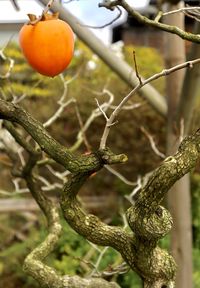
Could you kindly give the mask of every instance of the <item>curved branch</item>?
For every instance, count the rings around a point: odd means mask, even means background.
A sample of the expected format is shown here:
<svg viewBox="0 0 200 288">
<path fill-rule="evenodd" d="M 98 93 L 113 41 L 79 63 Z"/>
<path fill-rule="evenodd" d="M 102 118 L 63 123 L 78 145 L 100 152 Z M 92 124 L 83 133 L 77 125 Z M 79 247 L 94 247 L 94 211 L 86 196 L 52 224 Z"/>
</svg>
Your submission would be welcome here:
<svg viewBox="0 0 200 288">
<path fill-rule="evenodd" d="M 132 8 L 125 0 L 113 0 L 115 1 L 107 0 L 103 0 L 103 2 L 99 4 L 99 7 L 104 7 L 109 9 L 113 9 L 114 7 L 119 6 L 123 7 L 129 14 L 139 22 L 149 26 L 155 27 L 167 32 L 177 35 L 183 39 L 196 43 L 200 43 L 200 35 L 187 32 L 175 26 L 173 26 L 158 22 L 154 20 L 152 20 L 147 17 L 142 15 L 137 11 Z"/>
<path fill-rule="evenodd" d="M 151 214 L 155 212 L 157 207 L 162 202 L 163 198 L 168 191 L 173 185 L 177 181 L 186 174 L 191 171 L 192 168 L 194 168 L 199 157 L 200 149 L 200 128 L 194 134 L 185 138 L 181 143 L 175 155 L 167 157 L 157 169 L 153 173 L 150 177 L 147 183 L 144 187 L 141 192 L 137 194 L 137 198 L 135 206 L 143 212 L 143 216 Z"/>
<path fill-rule="evenodd" d="M 75 172 L 96 171 L 102 168 L 104 164 L 122 163 L 127 161 L 127 156 L 123 154 L 119 155 L 115 155 L 108 149 L 103 149 L 97 152 L 92 153 L 85 155 L 76 156 L 70 152 L 70 150 L 63 146 L 47 133 L 42 124 L 31 116 L 31 115 L 22 108 L 16 104 L 11 103 L 4 100 L 0 99 L 0 119 L 3 119 L 20 124 L 32 137 L 39 145 L 43 151 L 44 151 L 53 159 L 58 163 L 62 165 L 71 172 Z"/>
<path fill-rule="evenodd" d="M 61 276 L 57 271 L 43 263 L 43 261 L 54 249 L 59 239 L 60 235 L 62 231 L 62 227 L 60 223 L 60 218 L 58 209 L 55 204 L 51 201 L 37 185 L 33 180 L 32 171 L 37 162 L 41 155 L 40 151 L 36 151 L 30 144 L 25 141 L 10 122 L 5 121 L 5 125 L 8 130 L 16 140 L 29 154 L 29 158 L 22 172 L 22 176 L 25 180 L 28 187 L 33 197 L 36 201 L 45 215 L 48 223 L 48 234 L 41 244 L 36 247 L 25 259 L 23 267 L 25 271 L 39 282 L 40 287 L 47 288 L 51 287 L 52 288 L 97 288 L 95 287 L 104 288 L 121 288 L 118 284 L 111 282 L 111 283 L 103 279 L 94 278 L 86 279 L 76 276 L 67 276 L 69 275 Z"/>
<path fill-rule="evenodd" d="M 46 152 L 49 155 L 56 161 L 66 167 L 70 164 L 68 163 L 73 160 L 73 156 L 68 150 L 49 135 L 40 122 L 35 119 L 27 112 L 22 108 L 16 104 L 11 103 L 4 100 L 0 99 L 0 118 L 8 120 L 12 122 L 15 122 L 21 125 L 32 137 L 40 146 L 42 150 Z"/>
<path fill-rule="evenodd" d="M 83 184 L 84 184 L 91 174 L 92 173 L 77 173 L 72 175 L 64 187 L 61 200 L 61 207 L 63 211 L 64 216 L 67 221 L 75 231 L 84 237 L 88 240 L 98 245 L 109 246 L 114 248 L 121 253 L 125 260 L 133 267 L 134 258 L 132 254 L 132 250 L 134 245 L 134 237 L 128 233 L 124 231 L 121 227 L 116 227 L 107 225 L 101 221 L 98 217 L 90 214 L 86 214 L 81 208 L 80 204 L 77 199 L 76 196 Z"/>
<path fill-rule="evenodd" d="M 134 89 L 131 90 L 122 100 L 114 110 L 111 114 L 109 118 L 106 122 L 106 125 L 104 129 L 100 144 L 100 148 L 103 149 L 105 148 L 107 139 L 110 131 L 111 126 L 112 126 L 114 121 L 118 115 L 121 111 L 124 105 L 129 101 L 131 97 L 137 93 L 142 87 L 151 82 L 161 77 L 166 76 L 176 71 L 180 70 L 184 68 L 191 68 L 195 65 L 200 63 L 200 58 L 197 58 L 197 59 L 185 62 L 177 65 L 168 69 L 164 69 L 164 70 L 152 76 L 145 80 L 140 79 L 139 77 L 139 82 Z"/>
<path fill-rule="evenodd" d="M 163 163 L 156 169 L 145 186 L 136 197 L 135 205 L 128 209 L 127 213 L 127 217 L 130 228 L 134 233 L 134 237 L 119 227 L 115 227 L 109 226 L 103 223 L 94 215 L 87 215 L 81 208 L 76 196 L 81 187 L 89 177 L 91 173 L 77 173 L 73 175 L 64 188 L 61 201 L 61 206 L 66 220 L 72 227 L 76 231 L 90 241 L 96 244 L 106 246 L 110 246 L 119 251 L 124 259 L 129 265 L 134 270 L 144 279 L 144 287 L 160 288 L 164 286 L 170 287 L 174 282 L 176 271 L 176 265 L 173 259 L 168 253 L 157 246 L 158 240 L 166 235 L 170 230 L 172 226 L 172 219 L 168 211 L 160 205 L 164 196 L 174 183 L 194 167 L 198 159 L 200 151 L 200 130 L 183 140 L 176 154 L 165 159 Z"/>
<path fill-rule="evenodd" d="M 32 171 L 38 160 L 40 156 L 40 152 L 34 150 L 29 147 L 28 146 L 29 158 L 22 172 L 22 175 L 25 180 L 28 187 L 33 197 L 36 201 L 45 215 L 48 223 L 48 234 L 41 244 L 36 247 L 26 258 L 24 262 L 23 268 L 25 272 L 26 272 L 39 282 L 41 287 L 64 288 L 63 283 L 63 278 L 52 268 L 43 263 L 43 261 L 54 249 L 60 237 L 62 231 L 62 227 L 60 223 L 60 219 L 58 209 L 54 203 L 37 187 L 33 180 Z M 16 132 L 10 130 L 15 138 L 17 138 L 21 145 L 25 148 L 27 147 L 25 142 L 20 137 Z"/>
<path fill-rule="evenodd" d="M 148 239 L 140 236 L 137 230 L 135 228 L 135 235 L 132 235 L 125 231 L 120 227 L 109 226 L 104 223 L 97 217 L 93 215 L 87 214 L 82 210 L 79 203 L 76 198 L 78 191 L 91 174 L 82 174 L 78 173 L 71 176 L 71 178 L 66 184 L 64 188 L 61 200 L 61 206 L 66 220 L 76 232 L 97 245 L 108 246 L 112 247 L 118 251 L 131 268 L 139 274 L 145 281 L 146 285 L 147 283 L 152 286 L 145 286 L 150 288 L 163 287 L 158 285 L 158 283 L 167 285 L 174 280 L 176 268 L 173 258 L 165 251 L 157 247 L 157 240 L 166 234 L 171 227 L 171 221 L 169 224 L 166 216 L 166 220 L 162 220 L 163 227 L 161 233 L 159 229 L 159 238 L 156 234 L 156 239 Z M 153 229 L 152 234 L 155 232 Z"/>
<path fill-rule="evenodd" d="M 122 13 L 121 9 L 118 7 L 116 7 L 119 13 L 116 15 L 114 19 L 113 19 L 109 22 L 105 24 L 100 26 L 96 26 L 86 25 L 82 24 L 81 26 L 90 28 L 95 29 L 102 29 L 106 27 L 111 25 L 121 17 Z"/>
<path fill-rule="evenodd" d="M 182 142 L 176 154 L 165 159 L 161 165 L 155 170 L 142 190 L 136 196 L 135 205 L 128 209 L 127 214 L 127 220 L 138 241 L 137 251 L 140 253 L 147 263 L 144 270 L 144 263 L 138 256 L 136 266 L 144 272 L 148 270 L 148 274 L 143 275 L 146 283 L 146 287 L 162 287 L 162 285 L 157 285 L 155 281 L 164 281 L 163 284 L 167 287 L 169 281 L 174 281 L 176 269 L 176 266 L 171 256 L 166 254 L 166 252 L 156 247 L 158 239 L 159 239 L 166 235 L 170 230 L 172 226 L 172 220 L 168 211 L 164 207 L 159 206 L 168 190 L 172 187 L 174 183 L 190 171 L 195 166 L 200 154 L 200 130 L 198 130 L 191 136 L 187 136 Z M 151 265 L 155 269 L 151 271 L 151 266 L 147 264 L 153 261 L 156 261 L 156 265 Z M 154 286 L 148 276 L 148 275 L 153 276 Z"/>
<path fill-rule="evenodd" d="M 24 262 L 23 268 L 25 272 L 26 272 L 39 282 L 42 288 L 43 287 L 60 288 L 64 288 L 63 281 L 63 277 L 61 276 L 52 268 L 43 263 L 43 261 L 55 248 L 59 239 L 62 229 L 62 227 L 59 222 L 59 215 L 58 210 L 53 204 L 50 200 L 44 199 L 44 194 L 41 198 L 41 191 L 35 193 L 32 185 L 29 180 L 29 188 L 33 196 L 34 195 L 35 199 L 38 203 L 40 207 L 43 206 L 47 207 L 43 211 L 46 215 L 48 222 L 49 230 L 48 234 L 41 244 L 34 249 L 26 258 Z M 40 195 L 40 199 L 37 199 L 39 193 Z"/>
</svg>

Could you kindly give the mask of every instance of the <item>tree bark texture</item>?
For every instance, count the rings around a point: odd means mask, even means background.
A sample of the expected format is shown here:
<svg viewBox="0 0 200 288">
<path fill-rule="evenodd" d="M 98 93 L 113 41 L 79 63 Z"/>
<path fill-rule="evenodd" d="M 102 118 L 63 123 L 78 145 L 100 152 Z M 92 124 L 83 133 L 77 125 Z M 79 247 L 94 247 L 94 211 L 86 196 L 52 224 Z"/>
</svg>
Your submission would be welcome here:
<svg viewBox="0 0 200 288">
<path fill-rule="evenodd" d="M 44 263 L 44 259 L 54 248 L 60 236 L 62 228 L 59 222 L 59 216 L 58 209 L 52 201 L 48 199 L 34 180 L 33 170 L 43 150 L 51 158 L 62 165 L 71 172 L 71 177 L 64 186 L 60 203 L 65 218 L 72 228 L 88 240 L 98 245 L 112 247 L 120 253 L 130 268 L 138 273 L 143 280 L 144 288 L 170 288 L 174 287 L 177 267 L 173 258 L 169 253 L 158 246 L 158 241 L 172 229 L 172 218 L 170 214 L 161 204 L 167 192 L 182 177 L 182 181 L 177 183 L 177 187 L 184 187 L 184 191 L 174 192 L 171 203 L 178 201 L 179 206 L 172 210 L 172 216 L 178 215 L 181 222 L 175 217 L 175 226 L 181 237 L 182 242 L 175 236 L 174 249 L 178 264 L 181 268 L 182 261 L 188 262 L 190 266 L 185 266 L 178 275 L 177 288 L 191 287 L 191 278 L 186 276 L 191 275 L 191 255 L 187 250 L 191 250 L 190 220 L 189 215 L 183 222 L 184 216 L 182 212 L 188 211 L 190 202 L 188 191 L 189 185 L 187 173 L 194 167 L 198 159 L 200 151 L 200 130 L 191 136 L 184 139 L 175 154 L 165 159 L 153 173 L 146 184 L 137 195 L 134 205 L 129 208 L 125 214 L 131 231 L 127 231 L 120 227 L 106 225 L 98 217 L 85 213 L 76 197 L 83 184 L 88 181 L 91 174 L 100 170 L 106 165 L 126 162 L 127 158 L 125 154 L 116 155 L 108 148 L 95 151 L 87 155 L 77 155 L 59 143 L 49 135 L 41 124 L 19 106 L 0 99 L 0 119 L 8 120 L 7 127 L 17 142 L 27 151 L 29 158 L 21 173 L 34 198 L 47 218 L 48 226 L 48 233 L 44 241 L 27 256 L 24 263 L 24 270 L 38 281 L 41 287 L 62 288 L 96 287 L 115 288 L 120 287 L 116 284 L 97 278 L 83 279 L 79 277 L 60 276 L 56 271 Z M 75 18 L 60 5 L 54 4 L 52 8 L 60 12 L 61 17 L 69 22 L 83 40 L 128 83 L 135 86 L 138 79 L 133 74 L 132 69 L 122 61 L 117 60 L 109 50 L 86 29 L 82 29 L 81 25 L 76 23 Z M 181 87 L 183 72 L 168 76 L 169 83 L 168 88 L 169 121 L 168 138 L 169 147 L 174 145 L 177 139 L 174 126 Z M 166 102 L 149 84 L 141 89 L 141 93 L 161 114 L 166 115 Z M 180 62 L 184 62 L 184 50 L 179 41 L 168 38 L 168 63 L 170 67 Z M 13 126 L 8 124 L 10 122 L 14 122 L 23 127 L 26 131 L 37 143 L 40 147 L 41 151 L 35 150 L 18 135 Z M 183 19 L 176 16 L 168 20 L 174 27 L 179 25 Z M 175 153 L 174 149 L 169 148 L 168 151 Z M 46 5 L 47 0 L 39 0 Z"/>
<path fill-rule="evenodd" d="M 131 230 L 129 232 L 120 227 L 110 226 L 104 223 L 96 216 L 85 213 L 82 209 L 76 196 L 81 188 L 93 172 L 102 169 L 104 164 L 120 163 L 124 163 L 127 159 L 125 155 L 115 155 L 108 148 L 95 152 L 96 157 L 89 155 L 85 156 L 87 165 L 83 165 L 77 160 L 77 172 L 72 172 L 71 177 L 64 186 L 61 201 L 61 206 L 66 220 L 71 226 L 76 231 L 90 241 L 98 245 L 107 246 L 111 246 L 119 252 L 130 267 L 140 275 L 144 283 L 144 287 L 159 288 L 165 287 L 169 288 L 173 287 L 176 273 L 176 265 L 173 258 L 169 253 L 158 246 L 158 241 L 168 233 L 172 226 L 172 218 L 170 214 L 164 207 L 160 206 L 164 197 L 168 191 L 174 184 L 178 180 L 190 171 L 195 166 L 199 156 L 200 150 L 200 130 L 183 140 L 177 152 L 172 156 L 166 158 L 150 177 L 148 181 L 138 194 L 135 200 L 135 204 L 128 209 L 126 215 Z M 68 278 L 59 275 L 55 270 L 43 263 L 45 257 L 53 250 L 59 238 L 61 231 L 61 227 L 59 221 L 59 215 L 56 207 L 46 196 L 34 180 L 32 172 L 41 154 L 41 151 L 36 150 L 19 135 L 12 125 L 7 125 L 7 128 L 19 144 L 26 150 L 29 155 L 28 161 L 23 168 L 21 176 L 25 179 L 28 186 L 34 198 L 44 213 L 48 221 L 48 234 L 44 241 L 29 254 L 26 259 L 24 265 L 25 271 L 34 277 L 39 282 L 41 287 L 64 288 L 67 284 Z M 56 143 L 41 125 L 37 126 L 37 121 L 28 114 L 26 114 L 22 108 L 6 101 L 0 99 L 0 118 L 19 123 L 33 138 L 41 147 L 42 151 L 44 149 L 42 143 L 48 138 L 48 145 L 44 151 L 55 160 L 58 153 L 53 145 L 57 145 L 57 150 L 61 149 L 60 145 Z M 95 283 L 95 278 L 88 282 L 83 280 L 84 285 L 89 284 L 84 287 L 94 287 Z M 117 285 L 107 282 L 105 287 L 117 287 Z M 37 129 L 40 129 L 40 138 L 38 140 Z M 103 285 L 105 280 L 98 279 Z M 90 166 L 87 159 L 90 159 Z M 76 159 L 77 155 L 72 155 Z M 68 165 L 67 161 L 64 165 Z M 27 122 L 25 125 L 23 121 Z"/>
</svg>

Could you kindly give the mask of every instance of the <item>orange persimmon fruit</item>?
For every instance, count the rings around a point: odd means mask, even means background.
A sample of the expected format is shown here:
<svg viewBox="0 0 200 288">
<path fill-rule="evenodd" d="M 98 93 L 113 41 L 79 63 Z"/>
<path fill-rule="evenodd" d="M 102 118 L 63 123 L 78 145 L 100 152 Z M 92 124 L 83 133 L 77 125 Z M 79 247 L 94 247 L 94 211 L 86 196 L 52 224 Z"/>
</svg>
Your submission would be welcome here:
<svg viewBox="0 0 200 288">
<path fill-rule="evenodd" d="M 41 74 L 48 76 L 53 77 L 64 71 L 69 64 L 73 56 L 74 46 L 74 37 L 73 32 L 70 26 L 65 22 L 57 18 L 57 14 L 53 15 L 49 14 L 43 15 L 42 19 L 34 24 L 35 16 L 29 13 L 29 18 L 32 19 L 29 23 L 24 25 L 21 29 L 19 33 L 19 42 L 23 53 L 29 64 L 37 71 Z"/>
</svg>

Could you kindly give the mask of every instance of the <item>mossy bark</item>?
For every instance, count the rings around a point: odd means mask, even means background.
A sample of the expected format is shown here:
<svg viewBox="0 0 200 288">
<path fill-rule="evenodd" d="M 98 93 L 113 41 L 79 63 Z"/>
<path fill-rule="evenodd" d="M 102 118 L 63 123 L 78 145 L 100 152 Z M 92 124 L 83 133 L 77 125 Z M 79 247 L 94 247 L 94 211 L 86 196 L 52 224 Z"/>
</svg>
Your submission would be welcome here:
<svg viewBox="0 0 200 288">
<path fill-rule="evenodd" d="M 95 216 L 85 213 L 82 209 L 76 197 L 82 186 L 89 178 L 92 173 L 103 168 L 104 164 L 123 163 L 128 159 L 124 154 L 116 155 L 107 148 L 95 152 L 89 155 L 77 156 L 73 154 L 54 140 L 39 123 L 19 107 L 0 99 L 0 118 L 19 123 L 26 130 L 45 152 L 49 155 L 56 161 L 67 167 L 73 167 L 71 177 L 64 186 L 61 201 L 61 205 L 65 218 L 73 229 L 90 241 L 98 245 L 111 246 L 119 252 L 130 267 L 140 275 L 146 288 L 161 288 L 165 287 L 169 288 L 173 287 L 176 273 L 176 265 L 172 257 L 169 253 L 158 246 L 158 240 L 165 236 L 170 230 L 172 226 L 172 219 L 168 211 L 160 205 L 165 195 L 175 182 L 191 170 L 195 165 L 198 159 L 200 150 L 200 130 L 183 140 L 176 154 L 165 159 L 157 169 L 153 172 L 145 186 L 138 192 L 134 205 L 130 207 L 126 213 L 131 232 L 127 232 L 122 228 L 107 225 Z M 18 142 L 29 153 L 29 159 L 23 169 L 21 177 L 25 179 L 28 186 L 33 196 L 46 216 L 48 223 L 48 234 L 45 240 L 27 256 L 24 265 L 24 270 L 38 280 L 41 287 L 73 287 L 65 283 L 74 283 L 74 287 L 80 287 L 78 278 L 70 278 L 61 276 L 53 269 L 43 263 L 44 258 L 53 250 L 59 238 L 61 231 L 61 227 L 59 221 L 59 216 L 56 206 L 44 194 L 33 179 L 32 171 L 37 164 L 41 154 L 38 150 L 36 151 L 26 144 L 24 140 L 17 133 L 12 127 L 6 126 Z M 107 287 L 117 287 L 117 284 L 106 282 L 102 279 L 97 280 L 93 278 L 87 281 L 82 279 L 83 287 L 93 287 L 98 284 Z M 63 156 L 67 157 L 63 159 L 58 153 L 59 150 Z M 47 142 L 47 146 L 43 145 Z"/>
</svg>

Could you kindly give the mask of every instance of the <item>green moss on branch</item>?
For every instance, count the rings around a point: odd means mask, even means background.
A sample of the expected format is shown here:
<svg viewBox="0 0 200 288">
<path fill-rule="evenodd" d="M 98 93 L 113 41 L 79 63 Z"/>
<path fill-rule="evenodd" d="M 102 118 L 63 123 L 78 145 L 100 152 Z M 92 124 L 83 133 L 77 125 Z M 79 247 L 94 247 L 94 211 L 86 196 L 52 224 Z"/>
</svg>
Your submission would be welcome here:
<svg viewBox="0 0 200 288">
<path fill-rule="evenodd" d="M 124 163 L 127 159 L 126 155 L 123 154 L 119 155 L 115 155 L 111 150 L 107 148 L 87 155 L 74 155 L 70 150 L 63 146 L 47 133 L 42 124 L 31 116 L 29 113 L 19 106 L 1 99 L 0 100 L 0 118 L 3 119 L 20 124 L 32 137 L 39 145 L 41 149 L 47 153 L 54 160 L 62 165 L 67 169 L 72 172 L 76 172 L 97 171 L 102 168 L 104 164 Z"/>
</svg>

